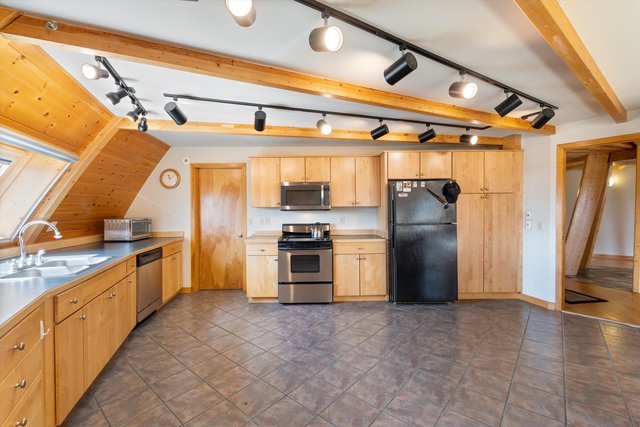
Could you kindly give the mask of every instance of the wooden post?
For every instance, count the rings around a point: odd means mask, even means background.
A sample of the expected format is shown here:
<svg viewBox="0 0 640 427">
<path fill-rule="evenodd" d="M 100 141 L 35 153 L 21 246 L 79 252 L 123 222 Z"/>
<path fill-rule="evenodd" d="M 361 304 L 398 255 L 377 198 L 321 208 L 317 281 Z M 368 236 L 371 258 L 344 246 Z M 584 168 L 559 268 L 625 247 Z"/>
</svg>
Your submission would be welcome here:
<svg viewBox="0 0 640 427">
<path fill-rule="evenodd" d="M 580 269 L 587 268 L 591 260 L 591 259 L 597 238 L 603 214 L 606 203 L 606 199 L 608 191 L 608 178 L 611 172 L 612 166 L 610 161 L 607 170 L 607 172 L 601 186 L 600 195 L 597 205 L 591 229 L 580 265 Z"/>
</svg>

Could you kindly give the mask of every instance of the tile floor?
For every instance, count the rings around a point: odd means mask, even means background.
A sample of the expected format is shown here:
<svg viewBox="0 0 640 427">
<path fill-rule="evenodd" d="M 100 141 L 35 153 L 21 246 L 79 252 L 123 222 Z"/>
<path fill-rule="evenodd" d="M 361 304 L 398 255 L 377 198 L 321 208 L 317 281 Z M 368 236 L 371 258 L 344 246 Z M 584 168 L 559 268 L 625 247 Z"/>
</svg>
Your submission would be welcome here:
<svg viewBox="0 0 640 427">
<path fill-rule="evenodd" d="M 581 426 L 640 425 L 640 330 L 578 316 L 546 311 L 519 301 L 481 301 L 438 306 L 396 306 L 386 303 L 347 303 L 311 306 L 283 306 L 276 304 L 247 304 L 243 293 L 235 291 L 206 291 L 191 295 L 181 295 L 135 330 L 72 412 L 65 425 L 232 426 L 236 425 L 309 426 L 396 426 L 415 425 L 472 426 L 479 425 L 536 426 L 577 425 Z"/>
</svg>

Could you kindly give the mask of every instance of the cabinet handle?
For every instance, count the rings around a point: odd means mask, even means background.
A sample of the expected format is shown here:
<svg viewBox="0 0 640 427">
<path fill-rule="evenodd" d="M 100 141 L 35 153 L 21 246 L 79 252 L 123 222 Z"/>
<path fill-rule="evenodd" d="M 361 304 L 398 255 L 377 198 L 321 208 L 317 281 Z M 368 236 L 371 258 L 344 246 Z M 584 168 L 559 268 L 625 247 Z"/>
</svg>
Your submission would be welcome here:
<svg viewBox="0 0 640 427">
<path fill-rule="evenodd" d="M 359 247 L 356 249 L 360 250 L 363 250 L 363 247 Z"/>
<path fill-rule="evenodd" d="M 358 258 L 361 260 L 366 260 L 366 257 L 360 257 L 362 258 Z"/>
<path fill-rule="evenodd" d="M 131 264 L 129 265 L 131 268 L 135 268 L 136 266 L 136 264 Z"/>
<path fill-rule="evenodd" d="M 22 420 L 20 420 L 16 421 L 15 426 L 26 426 L 27 424 L 27 418 L 25 417 L 26 418 L 22 418 Z"/>
<path fill-rule="evenodd" d="M 23 351 L 25 348 L 25 343 L 23 342 L 21 342 L 13 346 L 13 349 L 16 350 Z"/>
<path fill-rule="evenodd" d="M 46 332 L 45 330 L 44 321 L 42 320 L 40 320 L 40 338 L 41 340 L 51 332 L 51 328 L 47 328 Z"/>
<path fill-rule="evenodd" d="M 418 173 L 416 173 L 415 176 L 418 177 L 421 175 Z"/>
<path fill-rule="evenodd" d="M 82 314 L 79 318 L 81 320 L 85 320 L 86 318 L 86 314 Z"/>
<path fill-rule="evenodd" d="M 484 197 L 485 199 L 489 199 L 489 195 L 487 193 Z"/>
<path fill-rule="evenodd" d="M 273 259 L 275 263 L 276 262 L 278 261 L 278 258 L 275 258 Z"/>
<path fill-rule="evenodd" d="M 174 257 L 171 258 L 171 261 L 175 261 L 176 259 L 175 255 Z"/>
<path fill-rule="evenodd" d="M 15 384 L 15 388 L 25 388 L 27 384 L 27 383 L 26 379 L 24 379 L 19 382 Z"/>
<path fill-rule="evenodd" d="M 260 249 L 261 252 L 265 252 L 265 249 Z"/>
<path fill-rule="evenodd" d="M 489 189 L 488 187 L 487 187 L 485 187 L 485 191 L 487 191 L 488 193 Z"/>
<path fill-rule="evenodd" d="M 359 205 L 361 203 L 359 202 L 355 202 L 356 205 Z"/>
<path fill-rule="evenodd" d="M 482 195 L 481 194 L 480 199 L 484 199 L 485 197 L 486 196 Z"/>
<path fill-rule="evenodd" d="M 281 202 L 276 202 L 276 206 L 277 204 L 279 207 L 280 203 Z"/>
<path fill-rule="evenodd" d="M 70 300 L 70 303 L 73 304 L 77 304 L 78 301 L 77 298 L 74 298 Z"/>
</svg>

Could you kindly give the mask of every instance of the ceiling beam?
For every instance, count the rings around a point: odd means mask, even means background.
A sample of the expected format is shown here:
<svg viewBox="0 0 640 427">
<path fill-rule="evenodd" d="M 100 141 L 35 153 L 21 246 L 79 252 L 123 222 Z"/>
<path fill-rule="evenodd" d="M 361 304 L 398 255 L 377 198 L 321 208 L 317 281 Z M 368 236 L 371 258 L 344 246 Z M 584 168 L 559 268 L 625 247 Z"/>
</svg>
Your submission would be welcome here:
<svg viewBox="0 0 640 427">
<path fill-rule="evenodd" d="M 631 149 L 614 152 L 610 154 L 609 159 L 609 163 L 625 161 L 633 159 L 636 159 L 637 155 L 637 148 L 631 148 Z"/>
<path fill-rule="evenodd" d="M 586 47 L 560 5 L 557 0 L 514 0 L 536 28 L 572 72 L 608 114 L 612 117 L 615 122 L 620 123 L 627 121 L 627 112 Z"/>
<path fill-rule="evenodd" d="M 335 140 L 368 141 L 372 143 L 379 142 L 406 143 L 418 143 L 418 133 L 411 133 L 391 132 L 374 142 L 369 131 L 351 130 L 333 130 L 330 136 L 322 135 L 316 127 L 310 128 L 283 126 L 267 126 L 263 132 L 256 132 L 252 124 L 240 124 L 209 122 L 196 122 L 190 121 L 180 127 L 171 120 L 148 120 L 148 131 L 172 131 L 177 132 L 259 136 L 310 138 L 314 139 Z M 426 144 L 440 143 L 445 144 L 460 144 L 459 135 L 439 134 Z M 478 145 L 503 145 L 503 137 L 479 136 Z M 133 130 L 137 129 L 137 124 L 127 120 L 122 120 L 121 129 Z"/>
<path fill-rule="evenodd" d="M 23 14 L 19 11 L 14 9 L 4 8 L 0 7 L 0 30 L 1 30 L 20 16 Z"/>
<path fill-rule="evenodd" d="M 551 135 L 555 133 L 555 126 L 547 125 L 540 129 L 532 129 L 529 121 L 518 118 L 508 117 L 502 118 L 497 114 L 416 97 L 389 92 L 297 72 L 267 65 L 233 58 L 186 47 L 179 47 L 171 44 L 84 26 L 57 21 L 58 28 L 55 32 L 45 28 L 46 19 L 26 15 L 22 15 L 5 27 L 1 33 L 7 37 L 25 39 L 33 44 L 35 40 L 54 43 L 77 48 L 86 53 L 88 48 L 93 53 L 169 68 L 254 84 L 304 93 L 323 96 L 387 108 L 480 124 L 484 124 L 506 129 Z"/>
</svg>

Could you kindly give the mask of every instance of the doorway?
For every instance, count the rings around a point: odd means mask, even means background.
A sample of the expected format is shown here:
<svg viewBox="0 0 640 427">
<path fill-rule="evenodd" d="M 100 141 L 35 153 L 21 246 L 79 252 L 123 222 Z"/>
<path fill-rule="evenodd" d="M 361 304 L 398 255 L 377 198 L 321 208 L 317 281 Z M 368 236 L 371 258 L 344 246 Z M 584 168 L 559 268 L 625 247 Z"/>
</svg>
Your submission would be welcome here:
<svg viewBox="0 0 640 427">
<path fill-rule="evenodd" d="M 632 324 L 640 325 L 640 267 L 640 247 L 638 214 L 640 210 L 638 180 L 638 145 L 640 133 L 564 144 L 557 146 L 556 300 L 558 309 Z"/>
<path fill-rule="evenodd" d="M 245 289 L 245 252 L 244 237 L 246 233 L 246 165 L 242 163 L 223 164 L 191 164 L 192 260 L 192 291 L 204 289 Z"/>
</svg>

